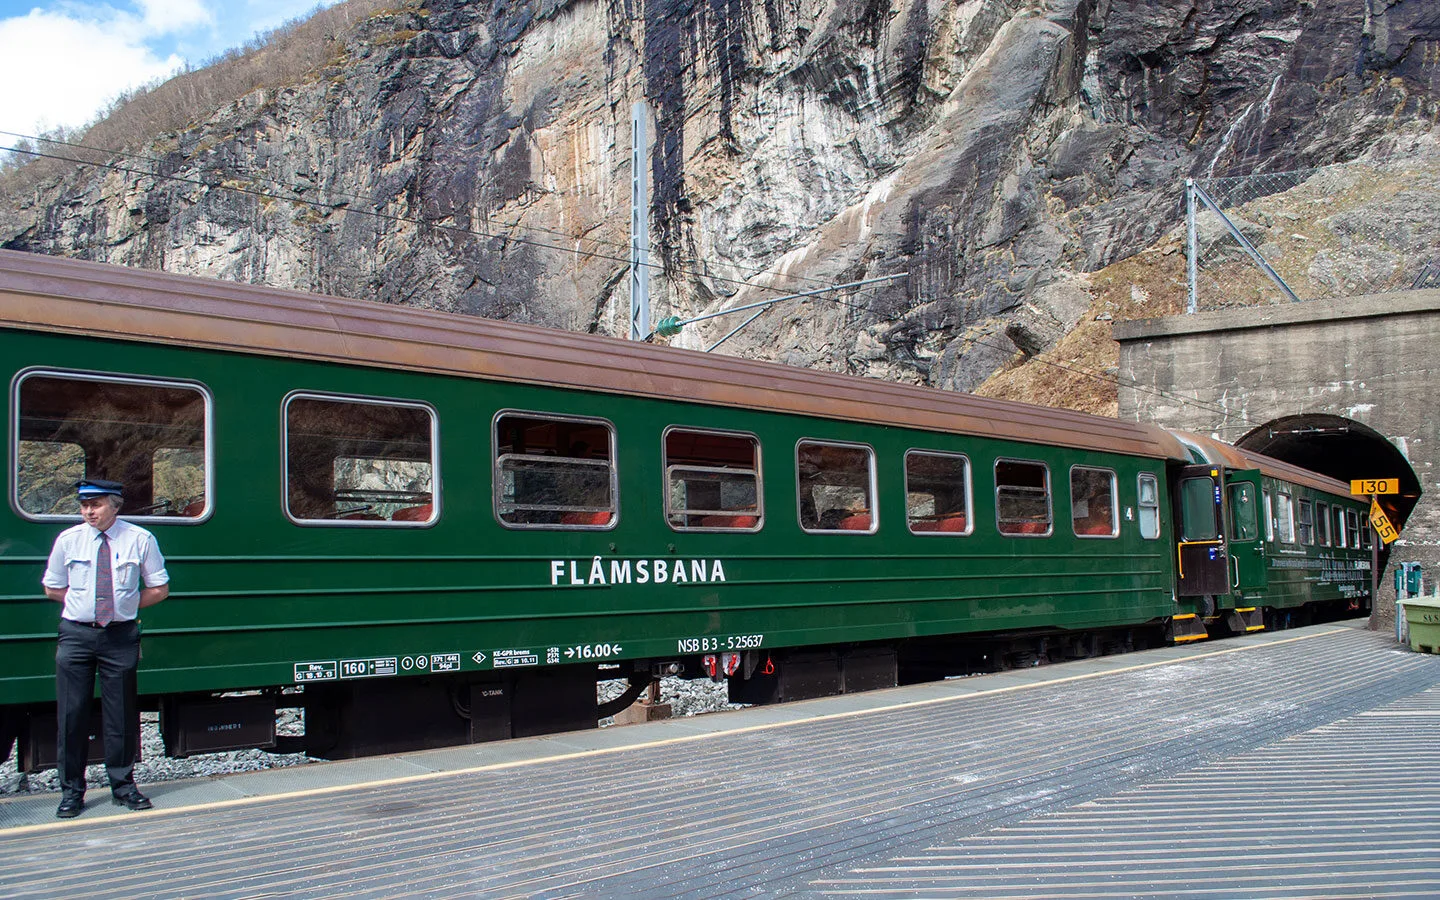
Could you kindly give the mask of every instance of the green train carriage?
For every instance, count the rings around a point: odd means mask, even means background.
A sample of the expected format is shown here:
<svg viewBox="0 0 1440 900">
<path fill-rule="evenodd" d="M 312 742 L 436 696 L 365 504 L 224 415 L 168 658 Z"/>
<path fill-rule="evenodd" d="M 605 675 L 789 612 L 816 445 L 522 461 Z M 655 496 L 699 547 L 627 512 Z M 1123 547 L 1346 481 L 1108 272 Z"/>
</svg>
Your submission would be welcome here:
<svg viewBox="0 0 1440 900">
<path fill-rule="evenodd" d="M 160 710 L 168 751 L 177 755 L 243 746 L 297 747 L 273 735 L 277 705 L 305 707 L 307 753 L 348 756 L 594 726 L 596 678 L 629 676 L 637 689 L 667 671 L 729 679 L 735 699 L 760 702 L 892 684 L 1009 657 L 1012 663 L 1080 655 L 1256 624 L 1251 607 L 1293 611 L 1356 601 L 1319 580 L 1240 564 L 1228 498 L 1239 482 L 1290 486 L 1343 515 L 1360 509 L 1338 483 L 1200 438 L 1079 414 L 497 322 L 0 252 L 0 354 L 8 381 L 8 508 L 0 517 L 0 723 L 21 737 L 22 765 L 44 765 L 53 706 L 54 607 L 37 589 L 43 560 L 56 533 L 75 519 L 67 487 L 82 475 L 126 482 L 125 516 L 155 531 L 170 566 L 173 596 L 145 614 L 141 701 Z M 1364 550 L 1262 541 L 1257 557 L 1320 560 L 1320 573 L 1359 572 Z M 1186 510 L 1186 478 L 1214 479 L 1197 512 Z M 1176 535 L 1171 521 L 1197 527 L 1210 514 L 1215 533 Z"/>
</svg>

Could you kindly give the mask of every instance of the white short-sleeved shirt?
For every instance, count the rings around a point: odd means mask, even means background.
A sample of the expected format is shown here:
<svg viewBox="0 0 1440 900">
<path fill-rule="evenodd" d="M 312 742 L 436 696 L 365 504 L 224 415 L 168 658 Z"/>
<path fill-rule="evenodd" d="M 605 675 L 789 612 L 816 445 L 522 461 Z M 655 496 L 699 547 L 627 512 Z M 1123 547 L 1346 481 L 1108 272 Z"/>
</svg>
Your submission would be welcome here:
<svg viewBox="0 0 1440 900">
<path fill-rule="evenodd" d="M 169 582 L 164 560 L 154 536 L 144 528 L 117 519 L 107 532 L 112 556 L 115 621 L 134 620 L 138 615 L 142 577 L 145 587 L 156 587 Z M 57 538 L 41 583 L 51 589 L 68 589 L 61 617 L 78 622 L 93 622 L 95 618 L 95 564 L 100 544 L 100 531 L 86 522 L 63 531 Z"/>
</svg>

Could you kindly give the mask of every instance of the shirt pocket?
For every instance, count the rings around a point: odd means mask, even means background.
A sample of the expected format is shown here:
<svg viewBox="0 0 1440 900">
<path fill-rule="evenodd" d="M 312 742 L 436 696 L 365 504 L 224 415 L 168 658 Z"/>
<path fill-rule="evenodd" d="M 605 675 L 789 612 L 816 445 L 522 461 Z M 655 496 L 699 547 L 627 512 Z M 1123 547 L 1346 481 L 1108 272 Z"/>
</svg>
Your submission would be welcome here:
<svg viewBox="0 0 1440 900">
<path fill-rule="evenodd" d="M 76 600 L 89 597 L 93 586 L 93 566 L 94 560 L 82 557 L 69 557 L 65 562 L 67 585 L 68 590 L 72 598 Z"/>
<path fill-rule="evenodd" d="M 133 591 L 138 589 L 140 574 L 140 559 L 117 559 L 114 565 L 114 583 L 116 591 Z"/>
</svg>

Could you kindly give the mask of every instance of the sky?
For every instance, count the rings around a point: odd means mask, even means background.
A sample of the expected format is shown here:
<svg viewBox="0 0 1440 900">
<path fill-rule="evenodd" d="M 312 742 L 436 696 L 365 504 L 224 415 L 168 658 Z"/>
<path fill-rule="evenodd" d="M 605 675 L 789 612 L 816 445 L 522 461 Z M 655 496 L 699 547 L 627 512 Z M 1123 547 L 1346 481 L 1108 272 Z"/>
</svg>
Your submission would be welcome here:
<svg viewBox="0 0 1440 900">
<path fill-rule="evenodd" d="M 187 64 L 196 67 L 260 33 L 313 11 L 321 0 L 118 0 L 114 3 L 0 0 L 0 131 L 29 135 L 56 128 L 87 125 L 123 91 L 172 75 Z M 0 133 L 0 147 L 11 147 L 18 138 Z"/>
</svg>

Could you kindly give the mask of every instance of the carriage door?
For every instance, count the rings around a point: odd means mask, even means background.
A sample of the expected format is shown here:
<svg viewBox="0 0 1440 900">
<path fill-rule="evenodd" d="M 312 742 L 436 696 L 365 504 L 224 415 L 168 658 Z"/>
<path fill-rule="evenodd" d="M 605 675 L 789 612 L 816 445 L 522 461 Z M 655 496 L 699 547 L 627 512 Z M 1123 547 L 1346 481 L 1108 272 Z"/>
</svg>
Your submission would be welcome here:
<svg viewBox="0 0 1440 900">
<path fill-rule="evenodd" d="M 1231 578 L 1224 532 L 1224 501 L 1221 469 L 1217 466 L 1192 466 L 1182 469 L 1177 484 L 1178 567 L 1177 594 L 1181 596 L 1221 595 L 1230 593 Z"/>
<path fill-rule="evenodd" d="M 1234 470 L 1226 473 L 1226 485 L 1229 521 L 1228 536 L 1228 550 L 1230 558 L 1230 588 L 1236 595 L 1237 602 L 1246 599 L 1252 602 L 1244 605 L 1256 605 L 1262 599 L 1268 584 L 1268 575 L 1262 529 L 1261 496 L 1260 472 L 1256 470 Z"/>
</svg>

